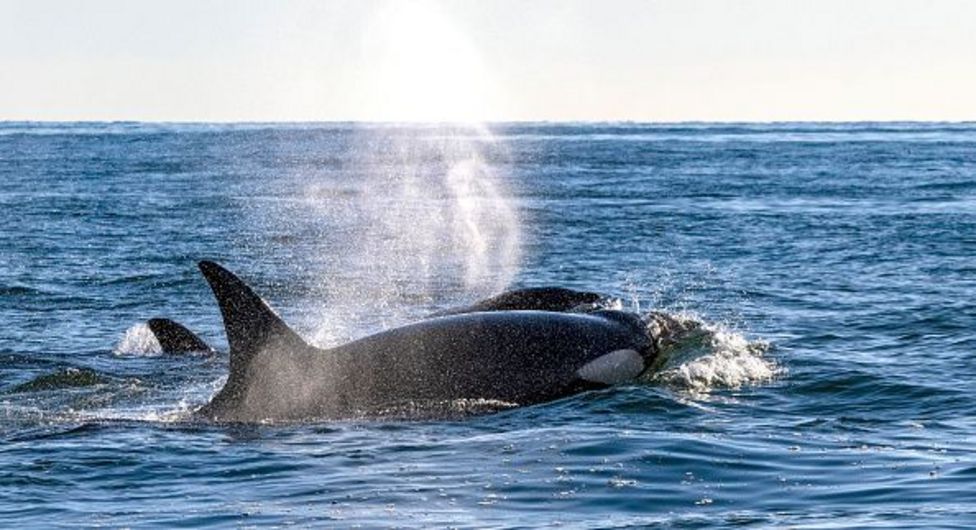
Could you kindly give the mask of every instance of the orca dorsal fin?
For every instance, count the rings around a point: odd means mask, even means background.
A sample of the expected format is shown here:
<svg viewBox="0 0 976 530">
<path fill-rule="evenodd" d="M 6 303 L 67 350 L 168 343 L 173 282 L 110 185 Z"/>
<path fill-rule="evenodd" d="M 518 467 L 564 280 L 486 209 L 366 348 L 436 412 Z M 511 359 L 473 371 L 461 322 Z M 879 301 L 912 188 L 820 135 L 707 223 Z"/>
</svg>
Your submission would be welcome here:
<svg viewBox="0 0 976 530">
<path fill-rule="evenodd" d="M 196 335 L 184 326 L 172 320 L 164 318 L 152 318 L 147 321 L 147 325 L 159 343 L 164 353 L 210 352 L 215 351 Z"/>
<path fill-rule="evenodd" d="M 296 333 L 273 311 L 269 305 L 238 277 L 223 267 L 212 261 L 200 261 L 198 265 L 209 284 L 219 305 L 222 315 L 230 351 L 230 380 L 247 367 L 253 357 L 273 341 L 275 346 L 283 348 L 308 348 L 308 344 Z"/>
<path fill-rule="evenodd" d="M 502 293 L 493 297 L 478 301 L 469 306 L 431 313 L 430 317 L 435 317 L 477 312 L 529 310 L 561 312 L 588 311 L 607 298 L 594 292 L 580 291 L 558 287 L 535 287 L 514 290 Z"/>
</svg>

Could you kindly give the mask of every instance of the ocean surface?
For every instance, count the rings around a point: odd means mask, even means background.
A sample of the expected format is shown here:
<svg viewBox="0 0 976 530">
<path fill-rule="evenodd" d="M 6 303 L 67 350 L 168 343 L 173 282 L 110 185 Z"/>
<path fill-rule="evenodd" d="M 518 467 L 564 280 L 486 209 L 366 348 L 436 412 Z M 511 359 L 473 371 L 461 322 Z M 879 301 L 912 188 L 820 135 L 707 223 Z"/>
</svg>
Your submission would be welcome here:
<svg viewBox="0 0 976 530">
<path fill-rule="evenodd" d="M 976 521 L 976 125 L 936 123 L 628 124 L 493 124 L 475 127 L 357 124 L 0 123 L 0 527 L 298 527 L 837 528 L 973 528 Z M 654 372 L 633 383 L 536 406 L 493 410 L 476 400 L 454 403 L 439 417 L 362 418 L 306 424 L 215 425 L 195 421 L 191 414 L 220 388 L 228 371 L 226 354 L 163 355 L 143 323 L 160 315 L 182 322 L 220 350 L 227 350 L 219 312 L 195 262 L 214 258 L 242 276 L 304 336 L 325 347 L 516 287 L 556 285 L 600 291 L 634 312 L 664 311 L 688 325 Z"/>
</svg>

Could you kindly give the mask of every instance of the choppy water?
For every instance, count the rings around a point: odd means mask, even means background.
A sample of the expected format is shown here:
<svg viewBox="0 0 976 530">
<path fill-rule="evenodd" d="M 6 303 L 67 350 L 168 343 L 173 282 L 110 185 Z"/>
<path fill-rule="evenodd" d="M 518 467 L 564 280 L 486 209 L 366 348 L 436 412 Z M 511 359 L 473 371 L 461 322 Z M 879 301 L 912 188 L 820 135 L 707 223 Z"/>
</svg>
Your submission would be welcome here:
<svg viewBox="0 0 976 530">
<path fill-rule="evenodd" d="M 360 125 L 2 124 L 0 134 L 0 525 L 208 526 L 213 525 L 567 527 L 972 527 L 976 522 L 976 263 L 976 124 L 580 125 L 494 125 L 485 129 Z M 433 421 L 349 421 L 302 425 L 217 426 L 186 420 L 219 387 L 226 372 L 225 357 L 159 355 L 138 324 L 155 315 L 177 318 L 219 347 L 225 345 L 218 310 L 193 263 L 202 258 L 218 259 L 246 278 L 298 329 L 320 344 L 335 343 L 510 287 L 555 284 L 608 292 L 633 311 L 665 310 L 703 327 L 676 345 L 660 373 L 635 384 L 501 413 Z"/>
</svg>

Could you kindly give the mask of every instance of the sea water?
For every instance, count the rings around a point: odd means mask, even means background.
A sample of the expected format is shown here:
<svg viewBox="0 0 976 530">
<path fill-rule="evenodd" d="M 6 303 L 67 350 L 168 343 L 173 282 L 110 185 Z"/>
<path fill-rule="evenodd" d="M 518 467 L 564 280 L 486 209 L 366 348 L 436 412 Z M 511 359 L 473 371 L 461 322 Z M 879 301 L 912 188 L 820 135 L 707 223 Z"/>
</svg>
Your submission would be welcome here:
<svg viewBox="0 0 976 530">
<path fill-rule="evenodd" d="M 973 527 L 976 516 L 976 125 L 939 123 L 711 124 L 490 124 L 482 127 L 356 124 L 0 123 L 0 526 L 206 527 L 217 526 L 688 528 L 739 527 Z M 554 285 L 605 292 L 625 311 L 664 313 L 683 326 L 652 374 L 630 384 L 524 408 L 493 407 L 476 399 L 454 403 L 442 418 L 371 418 L 302 424 L 213 425 L 194 421 L 191 414 L 220 388 L 228 371 L 226 355 L 165 355 L 145 328 L 146 319 L 160 315 L 182 322 L 220 350 L 227 349 L 219 312 L 194 263 L 215 258 L 242 276 L 309 340 L 326 347 L 514 287 Z"/>
</svg>

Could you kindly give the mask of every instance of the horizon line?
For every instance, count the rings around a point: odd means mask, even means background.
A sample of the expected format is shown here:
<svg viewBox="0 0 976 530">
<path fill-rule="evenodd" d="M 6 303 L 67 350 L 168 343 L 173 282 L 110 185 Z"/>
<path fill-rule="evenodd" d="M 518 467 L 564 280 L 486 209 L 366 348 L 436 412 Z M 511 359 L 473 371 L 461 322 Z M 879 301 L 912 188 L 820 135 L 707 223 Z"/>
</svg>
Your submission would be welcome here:
<svg viewBox="0 0 976 530">
<path fill-rule="evenodd" d="M 0 124 L 108 124 L 213 125 L 261 125 L 286 124 L 297 125 L 320 124 L 418 125 L 439 126 L 473 126 L 495 124 L 531 125 L 536 124 L 575 124 L 588 125 L 611 124 L 652 124 L 675 125 L 714 124 L 748 124 L 752 125 L 799 124 L 911 124 L 915 123 L 976 124 L 976 118 L 962 119 L 869 119 L 784 120 L 717 120 L 695 119 L 682 120 L 596 119 L 582 119 L 496 120 L 472 121 L 434 120 L 356 120 L 352 119 L 276 120 L 170 120 L 118 119 L 79 119 L 75 120 L 41 119 L 0 119 Z"/>
</svg>

